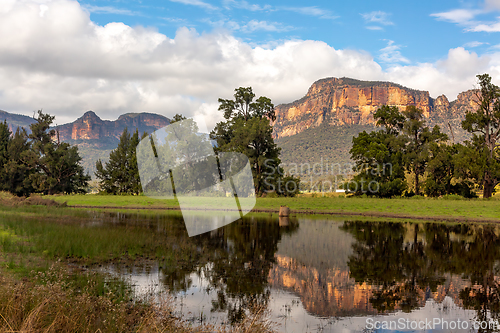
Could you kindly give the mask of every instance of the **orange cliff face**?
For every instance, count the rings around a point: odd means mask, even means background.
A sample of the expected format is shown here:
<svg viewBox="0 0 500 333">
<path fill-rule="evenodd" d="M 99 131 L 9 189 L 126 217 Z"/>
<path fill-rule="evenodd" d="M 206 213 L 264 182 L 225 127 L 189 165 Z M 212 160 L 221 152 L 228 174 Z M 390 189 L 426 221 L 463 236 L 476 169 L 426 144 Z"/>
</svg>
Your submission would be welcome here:
<svg viewBox="0 0 500 333">
<path fill-rule="evenodd" d="M 116 121 L 103 120 L 92 111 L 87 111 L 83 116 L 71 123 L 58 126 L 60 138 L 61 141 L 79 141 L 79 143 L 87 141 L 92 141 L 93 145 L 98 144 L 100 140 L 109 141 L 109 138 L 114 139 L 118 139 L 126 127 L 131 134 L 138 128 L 140 136 L 144 132 L 150 133 L 169 124 L 169 119 L 160 115 L 146 113 L 132 114 L 127 114 L 121 115 Z"/>
<path fill-rule="evenodd" d="M 444 95 L 435 100 L 430 97 L 428 91 L 420 91 L 407 88 L 400 85 L 388 82 L 380 82 L 362 81 L 346 78 L 329 78 L 315 82 L 310 88 L 305 97 L 292 103 L 280 105 L 275 108 L 276 118 L 273 135 L 275 139 L 297 134 L 309 128 L 318 126 L 324 123 L 340 126 L 347 125 L 375 125 L 373 114 L 378 108 L 384 105 L 395 106 L 402 109 L 410 105 L 422 109 L 426 118 L 432 118 L 435 111 L 435 102 L 441 106 L 436 125 L 450 114 L 455 117 L 459 116 L 451 112 L 450 104 Z M 467 104 L 467 108 L 471 108 L 469 101 L 459 99 L 462 94 L 454 105 L 463 105 Z"/>
</svg>

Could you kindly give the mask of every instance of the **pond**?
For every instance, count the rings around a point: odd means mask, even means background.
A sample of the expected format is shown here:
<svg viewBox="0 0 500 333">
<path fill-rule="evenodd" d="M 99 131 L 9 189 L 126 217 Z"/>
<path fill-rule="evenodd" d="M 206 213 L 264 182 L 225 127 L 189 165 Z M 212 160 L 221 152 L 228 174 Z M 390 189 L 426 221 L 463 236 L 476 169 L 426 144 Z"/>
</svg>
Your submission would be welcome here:
<svg viewBox="0 0 500 333">
<path fill-rule="evenodd" d="M 178 314 L 195 323 L 233 323 L 243 319 L 246 313 L 257 308 L 266 310 L 280 332 L 496 332 L 496 321 L 500 313 L 500 275 L 498 271 L 500 255 L 500 228 L 495 225 L 479 224 L 454 224 L 411 222 L 360 221 L 355 218 L 295 217 L 280 222 L 277 216 L 259 214 L 247 217 L 214 231 L 189 238 L 181 217 L 165 215 L 149 216 L 118 213 L 96 213 L 87 228 L 119 228 L 132 224 L 142 226 L 153 234 L 164 234 L 175 249 L 173 254 L 149 264 L 108 265 L 101 269 L 124 277 L 132 283 L 137 296 L 150 292 L 169 292 L 176 300 Z"/>
</svg>

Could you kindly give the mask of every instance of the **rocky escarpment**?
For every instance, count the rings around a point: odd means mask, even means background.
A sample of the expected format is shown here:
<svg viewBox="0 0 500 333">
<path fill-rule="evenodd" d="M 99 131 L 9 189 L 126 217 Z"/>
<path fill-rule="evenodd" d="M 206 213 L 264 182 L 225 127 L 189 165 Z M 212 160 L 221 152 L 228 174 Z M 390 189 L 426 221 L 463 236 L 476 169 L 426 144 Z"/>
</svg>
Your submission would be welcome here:
<svg viewBox="0 0 500 333">
<path fill-rule="evenodd" d="M 92 111 L 87 111 L 84 115 L 73 122 L 59 126 L 58 128 L 61 141 L 70 142 L 77 142 L 79 145 L 87 143 L 97 147 L 112 144 L 115 146 L 120 136 L 126 127 L 131 133 L 137 129 L 141 135 L 144 132 L 150 133 L 169 124 L 169 119 L 160 115 L 148 113 L 130 113 L 122 115 L 115 121 L 103 120 Z"/>
<path fill-rule="evenodd" d="M 315 82 L 309 89 L 306 95 L 301 99 L 289 104 L 282 104 L 275 108 L 276 118 L 273 135 L 277 139 L 298 134 L 309 128 L 313 128 L 325 123 L 338 126 L 353 125 L 375 125 L 373 114 L 381 105 L 396 106 L 402 110 L 411 104 L 423 110 L 425 116 L 431 126 L 438 125 L 444 130 L 450 132 L 449 129 L 458 140 L 466 135 L 460 127 L 466 110 L 471 110 L 475 109 L 474 96 L 474 90 L 461 93 L 456 100 L 450 103 L 444 94 L 435 99 L 430 97 L 429 92 L 411 89 L 391 82 L 363 81 L 346 78 L 327 78 Z"/>
</svg>

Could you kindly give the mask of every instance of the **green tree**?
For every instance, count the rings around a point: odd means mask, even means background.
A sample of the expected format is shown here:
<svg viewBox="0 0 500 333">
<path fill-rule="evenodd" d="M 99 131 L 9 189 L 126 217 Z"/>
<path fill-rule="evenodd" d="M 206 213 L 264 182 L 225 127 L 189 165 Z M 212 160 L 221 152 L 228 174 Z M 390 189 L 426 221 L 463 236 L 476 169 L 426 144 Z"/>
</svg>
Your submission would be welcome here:
<svg viewBox="0 0 500 333">
<path fill-rule="evenodd" d="M 8 153 L 8 147 L 10 139 L 11 133 L 8 127 L 6 120 L 4 120 L 4 122 L 0 124 L 0 168 L 3 168 L 6 163 L 7 163 L 9 158 Z"/>
<path fill-rule="evenodd" d="M 420 180 L 423 176 L 426 170 L 428 164 L 431 158 L 429 149 L 431 144 L 443 142 L 448 139 L 447 135 L 441 132 L 439 127 L 437 125 L 431 130 L 425 125 L 425 121 L 423 117 L 423 111 L 413 106 L 409 106 L 401 113 L 404 115 L 405 119 L 402 132 L 407 136 L 407 143 L 405 149 L 404 158 L 408 171 L 411 171 L 415 177 L 415 194 L 420 196 Z"/>
<path fill-rule="evenodd" d="M 226 120 L 217 124 L 210 135 L 211 139 L 216 140 L 217 145 L 216 152 L 237 152 L 245 154 L 249 159 L 252 170 L 256 192 L 260 195 L 267 191 L 274 191 L 281 195 L 295 195 L 299 189 L 299 179 L 291 177 L 286 178 L 280 164 L 280 148 L 276 145 L 272 136 L 272 127 L 269 120 L 275 120 L 274 106 L 268 97 L 260 97 L 254 102 L 255 95 L 250 87 L 246 88 L 235 88 L 234 100 L 219 99 L 219 110 L 223 112 Z"/>
<path fill-rule="evenodd" d="M 136 148 L 140 141 L 139 134 L 137 129 L 131 136 L 126 127 L 120 137 L 120 141 L 117 148 L 110 153 L 109 161 L 103 165 L 100 159 L 96 162 L 96 170 L 95 175 L 100 181 L 100 186 L 103 191 L 110 194 L 123 194 L 128 193 L 135 194 L 139 194 L 142 190 L 140 182 L 140 178 L 137 163 Z M 148 134 L 144 133 L 141 138 L 145 138 Z"/>
<path fill-rule="evenodd" d="M 365 193 L 372 196 L 387 197 L 397 196 L 401 195 L 407 186 L 404 174 L 404 168 L 403 151 L 407 140 L 400 134 L 404 124 L 404 118 L 396 107 L 383 106 L 375 112 L 374 117 L 378 125 L 383 127 L 383 131 L 375 131 L 368 133 L 365 131 L 361 132 L 357 137 L 353 137 L 353 145 L 350 151 L 351 159 L 356 162 L 354 170 L 358 172 L 351 182 L 347 183 L 347 189 L 353 191 L 358 195 Z"/>
<path fill-rule="evenodd" d="M 184 120 L 188 119 L 181 114 L 175 114 L 173 118 L 170 120 L 170 124 L 183 120 Z"/>
<path fill-rule="evenodd" d="M 237 117 L 242 117 L 246 120 L 256 116 L 261 117 L 267 117 L 273 121 L 275 120 L 274 106 L 269 98 L 262 96 L 260 97 L 254 102 L 255 95 L 250 87 L 245 88 L 241 87 L 236 89 L 235 88 L 234 100 L 225 99 L 219 98 L 218 101 L 220 103 L 219 110 L 224 112 L 224 118 L 228 120 Z"/>
<path fill-rule="evenodd" d="M 30 181 L 30 176 L 34 171 L 27 162 L 30 153 L 31 145 L 28 139 L 28 135 L 25 129 L 18 127 L 15 133 L 10 137 L 8 145 L 8 160 L 6 164 L 4 164 L 3 171 L 3 177 L 2 181 L 4 190 L 8 191 L 18 196 L 27 196 L 35 191 Z"/>
<path fill-rule="evenodd" d="M 464 160 L 463 157 L 468 156 L 470 157 L 469 152 L 466 153 L 467 148 L 460 144 L 441 144 L 436 142 L 432 142 L 429 148 L 430 157 L 426 169 L 427 175 L 424 185 L 424 193 L 429 196 L 434 197 L 450 194 L 457 194 L 469 198 L 477 197 L 472 190 L 473 184 L 468 179 L 469 162 Z"/>
<path fill-rule="evenodd" d="M 483 197 L 487 198 L 491 197 L 495 187 L 500 182 L 500 157 L 498 150 L 500 143 L 500 88 L 491 83 L 491 77 L 487 74 L 477 75 L 480 87 L 476 94 L 476 101 L 478 109 L 472 112 L 468 111 L 462 124 L 463 129 L 473 134 L 472 140 L 465 144 L 479 153 L 481 159 L 473 161 L 472 171 L 472 175 L 483 187 Z"/>
<path fill-rule="evenodd" d="M 39 109 L 38 114 L 37 122 L 30 125 L 31 133 L 29 136 L 31 143 L 31 148 L 23 158 L 34 172 L 29 175 L 29 179 L 35 192 L 47 194 L 63 193 L 84 192 L 90 177 L 84 174 L 84 168 L 80 165 L 81 157 L 79 156 L 77 146 L 72 146 L 67 143 L 60 142 L 58 133 L 50 127 L 55 117 L 44 113 Z M 57 134 L 57 141 L 52 140 Z"/>
<path fill-rule="evenodd" d="M 438 126 L 430 129 L 425 124 L 422 110 L 410 105 L 401 113 L 397 107 L 382 106 L 375 112 L 374 117 L 378 126 L 384 130 L 369 133 L 363 132 L 353 139 L 353 146 L 350 152 L 352 158 L 356 164 L 355 171 L 359 171 L 352 182 L 348 183 L 348 188 L 359 194 L 363 193 L 383 197 L 389 197 L 401 195 L 407 187 L 405 176 L 405 169 L 415 175 L 415 194 L 420 195 L 420 182 L 426 171 L 432 156 L 430 148 L 435 144 L 436 148 L 447 139 L 447 135 L 441 132 Z M 442 180 L 436 178 L 434 180 L 439 182 Z"/>
</svg>

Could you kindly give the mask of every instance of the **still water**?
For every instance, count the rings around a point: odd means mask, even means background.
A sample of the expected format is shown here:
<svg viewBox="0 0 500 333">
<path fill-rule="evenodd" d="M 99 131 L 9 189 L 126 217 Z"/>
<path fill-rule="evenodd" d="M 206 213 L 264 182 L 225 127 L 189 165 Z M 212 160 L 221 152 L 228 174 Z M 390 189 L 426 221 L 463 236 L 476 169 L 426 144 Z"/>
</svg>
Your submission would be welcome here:
<svg viewBox="0 0 500 333">
<path fill-rule="evenodd" d="M 280 223 L 277 216 L 258 215 L 245 218 L 212 232 L 189 238 L 180 217 L 168 216 L 149 217 L 121 213 L 105 218 L 96 216 L 92 223 L 93 228 L 112 224 L 117 227 L 131 223 L 149 228 L 152 233 L 163 233 L 170 238 L 175 250 L 172 255 L 149 265 L 107 266 L 106 270 L 125 278 L 131 282 L 138 297 L 147 293 L 168 292 L 176 298 L 177 312 L 194 323 L 209 322 L 214 324 L 237 322 L 254 306 L 264 307 L 270 312 L 269 319 L 277 324 L 276 329 L 281 332 L 496 332 L 493 321 L 500 317 L 500 276 L 499 270 L 500 248 L 500 228 L 494 225 L 358 221 L 354 218 L 344 219 L 319 219 L 308 217 L 291 218 Z"/>
</svg>

